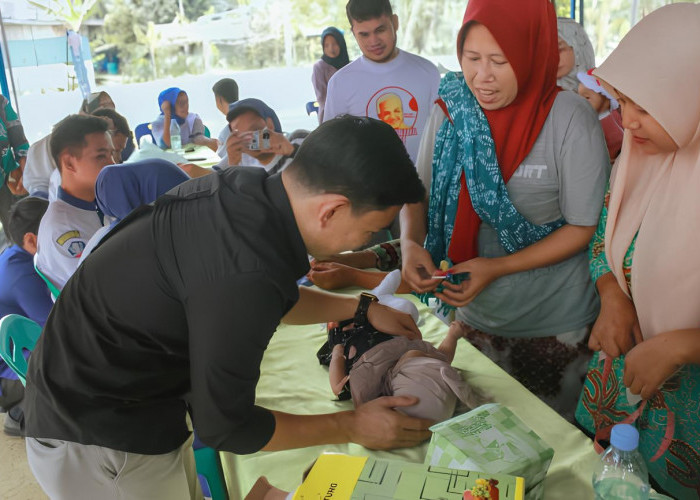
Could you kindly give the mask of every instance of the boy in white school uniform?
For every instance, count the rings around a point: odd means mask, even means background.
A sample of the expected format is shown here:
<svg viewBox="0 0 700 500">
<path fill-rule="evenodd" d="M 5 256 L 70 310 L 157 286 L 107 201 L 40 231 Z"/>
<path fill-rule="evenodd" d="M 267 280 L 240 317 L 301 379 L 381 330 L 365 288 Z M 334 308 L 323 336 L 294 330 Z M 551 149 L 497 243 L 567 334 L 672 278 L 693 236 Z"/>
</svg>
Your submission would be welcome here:
<svg viewBox="0 0 700 500">
<path fill-rule="evenodd" d="M 50 142 L 51 154 L 61 175 L 61 183 L 57 191 L 57 199 L 51 202 L 41 222 L 38 233 L 38 246 L 35 262 L 38 269 L 60 290 L 76 270 L 83 251 L 90 238 L 104 223 L 95 203 L 95 182 L 100 171 L 103 167 L 114 163 L 113 157 L 114 149 L 108 128 L 108 123 L 104 119 L 93 116 L 70 115 L 57 124 L 52 131 Z"/>
</svg>

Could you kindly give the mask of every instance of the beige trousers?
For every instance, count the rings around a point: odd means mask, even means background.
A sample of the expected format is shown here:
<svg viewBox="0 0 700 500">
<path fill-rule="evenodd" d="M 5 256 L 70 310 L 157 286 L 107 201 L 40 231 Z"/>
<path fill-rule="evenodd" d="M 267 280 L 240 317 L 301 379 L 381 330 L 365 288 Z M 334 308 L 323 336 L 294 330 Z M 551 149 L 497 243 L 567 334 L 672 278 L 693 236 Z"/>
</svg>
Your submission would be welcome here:
<svg viewBox="0 0 700 500">
<path fill-rule="evenodd" d="M 151 500 L 202 500 L 203 496 L 197 477 L 192 446 L 193 434 L 181 447 L 169 453 L 158 455 L 145 455 L 113 450 L 108 448 L 59 440 L 26 438 L 26 446 L 29 465 L 38 482 L 49 497 L 58 500 L 146 499 Z"/>
</svg>

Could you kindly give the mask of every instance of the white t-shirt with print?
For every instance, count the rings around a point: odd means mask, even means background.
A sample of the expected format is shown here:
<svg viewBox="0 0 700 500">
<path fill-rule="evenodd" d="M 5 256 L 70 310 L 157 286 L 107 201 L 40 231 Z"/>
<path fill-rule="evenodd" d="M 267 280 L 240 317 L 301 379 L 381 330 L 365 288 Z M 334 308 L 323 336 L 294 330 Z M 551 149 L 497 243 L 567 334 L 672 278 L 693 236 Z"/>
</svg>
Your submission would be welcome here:
<svg viewBox="0 0 700 500">
<path fill-rule="evenodd" d="M 96 209 L 88 210 L 88 202 L 83 207 L 62 199 L 59 189 L 59 198 L 51 202 L 41 221 L 38 232 L 38 246 L 35 261 L 37 267 L 57 288 L 62 289 L 79 265 L 80 258 L 89 240 L 97 230 L 103 227 Z"/>
<path fill-rule="evenodd" d="M 398 55 L 387 63 L 376 63 L 362 56 L 335 73 L 329 81 L 324 114 L 324 122 L 343 114 L 378 118 L 392 125 L 403 142 L 411 158 L 415 163 L 422 133 L 437 95 L 440 81 L 440 75 L 435 65 L 422 57 L 400 50 Z"/>
</svg>

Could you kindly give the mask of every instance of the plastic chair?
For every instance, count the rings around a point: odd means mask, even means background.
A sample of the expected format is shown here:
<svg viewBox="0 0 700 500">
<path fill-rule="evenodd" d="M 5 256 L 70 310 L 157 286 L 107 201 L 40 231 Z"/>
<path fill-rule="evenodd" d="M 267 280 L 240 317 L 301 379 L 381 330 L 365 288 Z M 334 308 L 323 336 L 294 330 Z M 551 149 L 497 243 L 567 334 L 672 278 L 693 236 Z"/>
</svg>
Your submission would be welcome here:
<svg viewBox="0 0 700 500">
<path fill-rule="evenodd" d="M 317 101 L 311 101 L 306 103 L 306 109 L 307 115 L 309 115 L 313 112 L 314 112 L 318 113 L 319 109 L 319 105 Z"/>
<path fill-rule="evenodd" d="M 194 455 L 196 468 L 205 497 L 210 497 L 214 500 L 226 500 L 229 498 L 221 465 L 219 453 L 215 450 L 203 444 L 199 439 L 195 432 L 193 445 Z"/>
<path fill-rule="evenodd" d="M 41 326 L 32 320 L 17 314 L 10 314 L 0 319 L 0 355 L 6 363 L 17 375 L 22 384 L 26 386 L 27 361 L 24 356 L 24 350 L 31 351 L 38 340 L 42 330 Z"/>
<path fill-rule="evenodd" d="M 146 122 L 148 123 L 143 123 L 136 126 L 134 133 L 136 142 L 140 147 L 140 141 L 143 136 L 149 136 L 154 144 L 156 143 L 154 136 L 152 135 L 151 122 Z"/>
</svg>

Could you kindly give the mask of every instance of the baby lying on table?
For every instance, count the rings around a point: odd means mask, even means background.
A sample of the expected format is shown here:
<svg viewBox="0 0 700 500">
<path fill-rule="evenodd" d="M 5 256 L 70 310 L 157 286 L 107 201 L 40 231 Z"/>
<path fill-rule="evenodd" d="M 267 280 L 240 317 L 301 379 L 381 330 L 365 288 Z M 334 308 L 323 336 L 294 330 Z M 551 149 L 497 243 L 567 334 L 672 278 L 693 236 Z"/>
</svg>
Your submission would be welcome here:
<svg viewBox="0 0 700 500">
<path fill-rule="evenodd" d="M 395 408 L 399 411 L 410 416 L 441 422 L 452 417 L 459 400 L 471 410 L 483 403 L 483 397 L 473 390 L 462 378 L 459 371 L 450 365 L 454 357 L 458 340 L 465 335 L 466 328 L 461 322 L 452 322 L 447 335 L 438 348 L 423 340 L 410 340 L 404 337 L 392 337 L 375 345 L 359 355 L 354 345 L 337 344 L 333 346 L 329 368 L 329 377 L 333 392 L 339 397 L 348 388 L 355 407 L 382 396 L 414 396 L 419 398 L 419 402 L 412 406 Z"/>
</svg>

